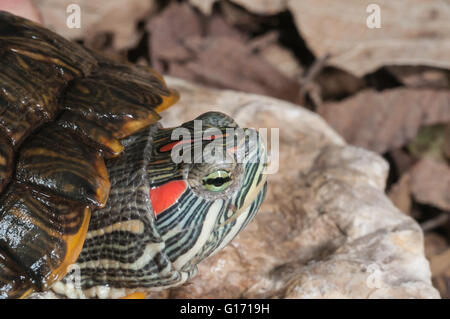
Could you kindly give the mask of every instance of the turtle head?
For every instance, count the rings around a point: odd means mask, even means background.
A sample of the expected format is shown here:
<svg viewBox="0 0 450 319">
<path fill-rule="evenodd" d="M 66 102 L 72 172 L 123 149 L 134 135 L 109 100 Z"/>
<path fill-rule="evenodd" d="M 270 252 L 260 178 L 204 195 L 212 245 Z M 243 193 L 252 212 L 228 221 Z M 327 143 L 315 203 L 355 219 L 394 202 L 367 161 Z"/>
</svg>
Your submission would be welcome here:
<svg viewBox="0 0 450 319">
<path fill-rule="evenodd" d="M 157 228 L 166 245 L 165 252 L 177 270 L 188 271 L 202 260 L 214 254 L 230 242 L 248 223 L 255 215 L 265 196 L 267 184 L 264 172 L 267 160 L 265 146 L 257 132 L 252 129 L 242 129 L 227 115 L 216 112 L 209 112 L 176 128 L 161 129 L 154 135 L 151 159 L 147 171 L 150 178 L 150 197 Z"/>
</svg>

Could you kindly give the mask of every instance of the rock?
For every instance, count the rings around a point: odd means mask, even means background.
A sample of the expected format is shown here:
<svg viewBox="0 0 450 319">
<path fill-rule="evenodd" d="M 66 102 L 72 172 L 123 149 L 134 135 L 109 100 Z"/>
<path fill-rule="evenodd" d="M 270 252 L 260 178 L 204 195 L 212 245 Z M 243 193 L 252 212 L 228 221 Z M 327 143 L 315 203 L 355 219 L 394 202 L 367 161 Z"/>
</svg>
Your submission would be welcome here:
<svg viewBox="0 0 450 319">
<path fill-rule="evenodd" d="M 163 114 L 163 124 L 170 126 L 189 120 L 205 111 L 218 110 L 233 116 L 242 127 L 269 128 L 279 128 L 279 171 L 269 176 L 269 190 L 266 200 L 257 216 L 237 238 L 219 253 L 200 264 L 198 276 L 184 286 L 172 289 L 168 296 L 178 298 L 240 298 L 336 298 L 439 298 L 439 294 L 432 285 L 429 265 L 424 255 L 424 243 L 423 234 L 419 226 L 413 219 L 399 211 L 383 193 L 389 166 L 382 158 L 370 151 L 348 145 L 317 115 L 295 105 L 267 97 L 224 90 L 207 89 L 175 78 L 167 78 L 168 84 L 181 92 L 181 99 L 177 106 L 170 109 Z M 150 297 L 168 297 L 156 293 Z"/>
</svg>

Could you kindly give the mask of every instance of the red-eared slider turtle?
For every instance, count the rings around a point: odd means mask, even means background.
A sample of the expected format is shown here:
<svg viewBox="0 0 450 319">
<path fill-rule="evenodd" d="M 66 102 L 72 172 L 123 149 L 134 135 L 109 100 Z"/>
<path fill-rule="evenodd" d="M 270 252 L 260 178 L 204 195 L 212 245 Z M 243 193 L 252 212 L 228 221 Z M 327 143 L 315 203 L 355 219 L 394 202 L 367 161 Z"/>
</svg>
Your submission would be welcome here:
<svg viewBox="0 0 450 319">
<path fill-rule="evenodd" d="M 0 298 L 28 297 L 30 293 L 50 291 L 62 297 L 123 297 L 133 293 L 164 289 L 182 284 L 194 275 L 198 263 L 227 245 L 254 216 L 264 198 L 266 187 L 264 174 L 265 150 L 255 131 L 248 129 L 240 130 L 231 118 L 221 113 L 209 112 L 176 128 L 164 128 L 158 123 L 159 113 L 177 101 L 178 93 L 167 87 L 161 76 L 149 68 L 117 63 L 85 49 L 28 20 L 0 11 L 0 293 Z"/>
</svg>

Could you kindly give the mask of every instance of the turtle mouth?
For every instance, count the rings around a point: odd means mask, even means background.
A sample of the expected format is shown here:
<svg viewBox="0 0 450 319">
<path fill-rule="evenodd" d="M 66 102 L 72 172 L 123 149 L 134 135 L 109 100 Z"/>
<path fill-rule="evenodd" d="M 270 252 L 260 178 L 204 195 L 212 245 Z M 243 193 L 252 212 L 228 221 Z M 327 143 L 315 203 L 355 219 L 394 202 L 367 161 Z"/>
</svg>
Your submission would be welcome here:
<svg viewBox="0 0 450 319">
<path fill-rule="evenodd" d="M 234 221 L 244 213 L 251 215 L 250 220 L 259 208 L 260 204 L 251 211 L 248 211 L 251 205 L 253 205 L 264 200 L 267 190 L 267 181 L 265 177 L 264 180 L 259 183 L 256 188 L 252 193 L 248 195 L 242 206 L 238 209 L 235 205 L 231 204 L 229 209 L 232 211 L 232 216 L 217 226 L 219 228 L 226 226 Z"/>
</svg>

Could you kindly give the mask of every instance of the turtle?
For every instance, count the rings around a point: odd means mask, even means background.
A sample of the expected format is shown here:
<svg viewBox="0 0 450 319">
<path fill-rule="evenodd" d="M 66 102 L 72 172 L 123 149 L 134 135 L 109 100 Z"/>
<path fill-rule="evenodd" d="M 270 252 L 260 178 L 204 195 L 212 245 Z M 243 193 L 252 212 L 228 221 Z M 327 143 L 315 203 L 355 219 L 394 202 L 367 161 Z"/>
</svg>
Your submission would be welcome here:
<svg viewBox="0 0 450 319">
<path fill-rule="evenodd" d="M 264 143 L 256 130 L 240 128 L 234 120 L 226 114 L 214 111 L 203 114 L 177 127 L 163 127 L 160 122 L 162 112 L 179 100 L 179 94 L 174 88 L 169 88 L 161 75 L 151 68 L 116 60 L 72 42 L 36 23 L 4 11 L 0 12 L 0 298 L 26 298 L 47 294 L 63 298 L 119 298 L 138 295 L 144 297 L 150 292 L 179 286 L 195 276 L 198 263 L 223 249 L 253 218 L 264 200 L 267 189 L 266 173 L 267 159 Z"/>
</svg>

